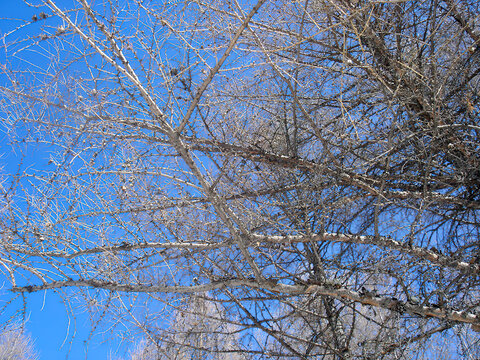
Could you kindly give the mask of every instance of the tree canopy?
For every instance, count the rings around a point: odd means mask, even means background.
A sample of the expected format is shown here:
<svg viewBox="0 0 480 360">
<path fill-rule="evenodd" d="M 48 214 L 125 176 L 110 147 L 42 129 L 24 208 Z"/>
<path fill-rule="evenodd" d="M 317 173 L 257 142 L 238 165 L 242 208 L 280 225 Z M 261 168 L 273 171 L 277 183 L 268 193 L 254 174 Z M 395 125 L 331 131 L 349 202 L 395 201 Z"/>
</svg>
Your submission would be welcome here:
<svg viewBox="0 0 480 360">
<path fill-rule="evenodd" d="M 66 1 L 43 0 L 32 18 L 19 21 L 3 34 L 1 104 L 4 164 L 0 202 L 0 266 L 11 284 L 11 296 L 46 290 L 61 291 L 86 307 L 98 323 L 120 324 L 140 330 L 148 343 L 144 352 L 170 359 L 373 359 L 428 358 L 437 353 L 474 359 L 479 356 L 480 256 L 479 228 L 480 190 L 479 112 L 480 80 L 480 4 L 474 0 L 376 1 L 351 0 L 257 1 Z"/>
</svg>

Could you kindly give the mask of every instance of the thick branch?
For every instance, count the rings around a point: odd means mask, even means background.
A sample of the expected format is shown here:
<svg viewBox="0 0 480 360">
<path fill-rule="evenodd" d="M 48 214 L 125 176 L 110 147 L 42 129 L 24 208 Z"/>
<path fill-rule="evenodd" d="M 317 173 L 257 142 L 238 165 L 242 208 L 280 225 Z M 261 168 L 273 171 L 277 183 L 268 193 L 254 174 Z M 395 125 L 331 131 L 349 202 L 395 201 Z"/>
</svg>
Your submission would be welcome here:
<svg viewBox="0 0 480 360">
<path fill-rule="evenodd" d="M 359 244 L 366 245 L 374 245 L 379 247 L 383 247 L 401 252 L 413 256 L 424 259 L 439 265 L 454 268 L 467 273 L 472 274 L 480 273 L 480 264 L 470 264 L 465 262 L 452 259 L 434 250 L 430 250 L 416 246 L 411 246 L 407 243 L 402 243 L 393 239 L 386 237 L 365 236 L 357 235 L 329 233 L 322 233 L 324 234 L 289 236 L 268 236 L 256 234 L 250 236 L 258 243 L 265 242 L 285 244 L 294 243 L 300 243 L 319 242 L 324 241 Z"/>
<path fill-rule="evenodd" d="M 288 285 L 266 280 L 260 283 L 254 280 L 246 279 L 233 279 L 192 286 L 173 286 L 120 284 L 108 281 L 90 280 L 78 280 L 58 281 L 36 286 L 12 287 L 11 292 L 29 293 L 52 289 L 72 287 L 90 287 L 119 292 L 154 293 L 171 293 L 179 294 L 196 293 L 228 288 L 245 287 L 292 295 L 329 296 L 343 300 L 348 300 L 401 313 L 408 313 L 415 316 L 438 318 L 443 320 L 480 325 L 480 316 L 469 312 L 451 310 L 444 308 L 411 304 L 410 302 L 404 302 L 392 297 L 362 295 L 358 292 L 332 286 L 312 285 L 308 286 L 300 285 Z"/>
</svg>

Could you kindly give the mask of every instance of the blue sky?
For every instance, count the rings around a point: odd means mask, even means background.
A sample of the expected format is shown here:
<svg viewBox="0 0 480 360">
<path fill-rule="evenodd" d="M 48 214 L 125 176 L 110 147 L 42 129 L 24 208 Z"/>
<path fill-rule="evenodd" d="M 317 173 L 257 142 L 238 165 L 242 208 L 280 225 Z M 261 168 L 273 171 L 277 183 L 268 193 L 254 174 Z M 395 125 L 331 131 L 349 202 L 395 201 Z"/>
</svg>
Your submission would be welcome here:
<svg viewBox="0 0 480 360">
<path fill-rule="evenodd" d="M 39 355 L 39 360 L 68 358 L 74 360 L 87 359 L 91 360 L 106 359 L 115 359 L 112 355 L 118 347 L 118 342 L 113 340 L 106 342 L 102 342 L 109 337 L 103 338 L 101 334 L 96 333 L 92 340 L 88 342 L 90 331 L 89 319 L 87 314 L 76 313 L 74 317 L 68 314 L 61 297 L 54 292 L 42 293 L 28 294 L 25 298 L 27 307 L 25 315 L 27 331 L 35 342 L 35 347 Z M 29 7 L 19 0 L 0 0 L 0 32 L 2 36 L 13 28 L 23 23 L 23 20 L 29 21 L 34 14 L 38 14 L 41 10 Z M 18 156 L 10 152 L 3 143 L 0 147 L 0 165 L 5 170 L 12 169 L 17 166 Z M 4 323 L 13 314 L 8 312 L 22 307 L 22 299 L 18 298 L 16 303 L 10 305 L 7 310 L 0 314 L 0 323 Z M 4 284 L 0 291 L 0 308 L 5 305 L 6 300 L 10 298 L 8 291 L 8 283 L 3 279 L 0 283 Z M 28 160 L 36 167 L 47 161 L 46 152 L 37 157 L 30 156 Z M 14 37 L 27 35 L 34 27 L 28 27 L 23 31 Z M 0 74 L 0 80 L 3 86 L 6 80 L 4 76 Z M 0 60 L 3 66 L 4 57 L 2 53 Z M 4 135 L 0 133 L 0 141 L 4 140 Z"/>
<path fill-rule="evenodd" d="M 87 347 L 84 341 L 88 340 L 90 327 L 88 319 L 85 315 L 77 314 L 75 318 L 68 315 L 65 306 L 58 295 L 51 292 L 46 294 L 43 292 L 30 294 L 26 297 L 27 303 L 27 321 L 26 326 L 27 330 L 35 342 L 35 347 L 40 356 L 39 359 L 64 359 L 66 358 L 74 360 L 79 359 L 111 359 L 109 355 L 114 346 L 113 342 L 101 344 L 101 337 L 98 333 Z M 77 333 L 73 338 L 74 332 Z"/>
</svg>

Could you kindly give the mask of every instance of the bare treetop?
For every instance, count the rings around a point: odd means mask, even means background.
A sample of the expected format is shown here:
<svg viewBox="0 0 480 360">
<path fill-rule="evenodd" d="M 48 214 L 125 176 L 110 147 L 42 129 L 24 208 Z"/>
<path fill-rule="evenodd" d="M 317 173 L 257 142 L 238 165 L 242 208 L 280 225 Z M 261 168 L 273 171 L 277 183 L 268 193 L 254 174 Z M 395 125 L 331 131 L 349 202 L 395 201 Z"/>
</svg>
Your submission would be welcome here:
<svg viewBox="0 0 480 360">
<path fill-rule="evenodd" d="M 244 1 L 75 1 L 70 4 L 48 0 L 3 36 L 1 107 L 6 162 L 2 173 L 0 232 L 0 266 L 10 280 L 12 294 L 57 289 L 90 308 L 95 324 L 119 324 L 141 330 L 148 344 L 139 352 L 171 359 L 323 358 L 328 359 L 405 358 L 458 351 L 478 356 L 479 300 L 480 247 L 479 238 L 480 176 L 479 136 L 480 54 L 479 4 L 475 1 Z"/>
</svg>

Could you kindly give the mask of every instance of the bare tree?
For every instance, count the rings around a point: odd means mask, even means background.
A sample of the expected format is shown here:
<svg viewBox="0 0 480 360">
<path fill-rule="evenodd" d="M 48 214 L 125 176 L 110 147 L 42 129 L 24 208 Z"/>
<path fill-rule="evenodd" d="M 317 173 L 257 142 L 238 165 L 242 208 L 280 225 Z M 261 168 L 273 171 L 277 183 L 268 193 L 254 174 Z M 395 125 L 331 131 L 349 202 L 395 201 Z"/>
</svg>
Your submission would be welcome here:
<svg viewBox="0 0 480 360">
<path fill-rule="evenodd" d="M 173 359 L 177 360 L 190 359 L 242 360 L 249 359 L 248 352 L 241 353 L 237 350 L 242 346 L 240 336 L 242 329 L 242 324 L 231 322 L 226 315 L 224 307 L 217 302 L 209 301 L 199 297 L 192 297 L 190 303 L 172 307 L 171 323 L 163 329 L 161 338 L 150 339 L 142 342 L 131 350 L 128 359 L 135 360 Z"/>
<path fill-rule="evenodd" d="M 5 360 L 34 360 L 38 358 L 35 352 L 33 342 L 29 336 L 25 334 L 19 326 L 15 326 L 11 325 L 3 328 L 0 334 L 0 359 Z"/>
<path fill-rule="evenodd" d="M 33 16 L 4 35 L 4 84 L 1 88 L 3 124 L 12 155 L 3 174 L 0 264 L 10 280 L 13 294 L 47 290 L 63 291 L 91 309 L 95 323 L 120 323 L 141 329 L 149 345 L 184 356 L 221 359 L 225 353 L 242 358 L 398 359 L 427 357 L 446 348 L 455 356 L 478 358 L 479 304 L 480 244 L 479 240 L 480 173 L 478 107 L 480 71 L 479 2 L 468 0 L 384 1 L 327 0 L 238 2 L 234 1 L 77 1 L 70 7 L 53 0 L 44 0 Z M 185 312 L 198 321 L 198 327 L 176 326 L 170 320 Z M 205 333 L 212 341 L 205 346 Z"/>
</svg>

